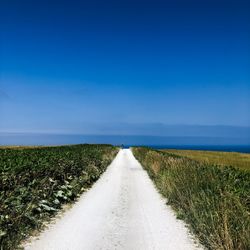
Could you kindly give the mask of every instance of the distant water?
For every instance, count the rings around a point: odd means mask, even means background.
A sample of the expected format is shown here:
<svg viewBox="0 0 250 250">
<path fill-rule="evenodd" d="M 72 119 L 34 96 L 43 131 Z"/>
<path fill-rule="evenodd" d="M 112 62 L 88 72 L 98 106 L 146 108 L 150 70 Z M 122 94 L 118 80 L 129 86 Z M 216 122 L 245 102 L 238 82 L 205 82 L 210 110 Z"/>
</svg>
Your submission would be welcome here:
<svg viewBox="0 0 250 250">
<path fill-rule="evenodd" d="M 99 135 L 72 135 L 38 134 L 16 134 L 12 133 L 10 134 L 0 134 L 0 145 L 60 145 L 71 144 L 94 143 L 101 143 L 117 145 L 134 146 L 132 145 L 148 146 L 159 149 L 161 148 L 182 149 L 207 150 L 226 151 L 245 152 L 250 153 L 250 142 L 249 138 L 235 138 L 213 137 L 177 137 L 175 136 L 171 137 L 149 136 L 139 136 Z"/>
</svg>

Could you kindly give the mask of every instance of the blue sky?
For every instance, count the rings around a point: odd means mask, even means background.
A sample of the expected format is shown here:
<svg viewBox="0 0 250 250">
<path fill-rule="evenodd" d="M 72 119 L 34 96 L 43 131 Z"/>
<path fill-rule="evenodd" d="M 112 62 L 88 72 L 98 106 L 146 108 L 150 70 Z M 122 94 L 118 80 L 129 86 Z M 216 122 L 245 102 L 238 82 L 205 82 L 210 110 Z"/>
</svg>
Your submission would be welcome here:
<svg viewBox="0 0 250 250">
<path fill-rule="evenodd" d="M 140 128 L 147 135 L 159 134 L 159 130 L 162 126 L 183 125 L 195 126 L 200 125 L 220 125 L 244 127 L 250 127 L 250 6 L 249 1 L 223 1 L 219 0 L 189 1 L 78 1 L 21 1 L 3 0 L 0 4 L 0 118 L 0 132 L 36 132 L 102 134 L 136 134 Z"/>
</svg>

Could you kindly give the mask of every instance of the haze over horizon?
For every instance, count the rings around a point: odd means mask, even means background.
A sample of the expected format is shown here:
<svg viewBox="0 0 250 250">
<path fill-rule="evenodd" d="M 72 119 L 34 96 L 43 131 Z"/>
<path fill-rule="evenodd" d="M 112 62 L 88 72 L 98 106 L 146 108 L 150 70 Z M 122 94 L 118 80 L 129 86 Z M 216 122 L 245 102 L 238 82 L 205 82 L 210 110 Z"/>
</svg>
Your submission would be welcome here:
<svg viewBox="0 0 250 250">
<path fill-rule="evenodd" d="M 129 135 L 172 136 L 219 136 L 247 138 L 250 145 L 250 37 L 250 1 L 213 1 L 183 1 L 82 1 L 3 1 L 0 5 L 0 133 L 31 133 Z"/>
</svg>

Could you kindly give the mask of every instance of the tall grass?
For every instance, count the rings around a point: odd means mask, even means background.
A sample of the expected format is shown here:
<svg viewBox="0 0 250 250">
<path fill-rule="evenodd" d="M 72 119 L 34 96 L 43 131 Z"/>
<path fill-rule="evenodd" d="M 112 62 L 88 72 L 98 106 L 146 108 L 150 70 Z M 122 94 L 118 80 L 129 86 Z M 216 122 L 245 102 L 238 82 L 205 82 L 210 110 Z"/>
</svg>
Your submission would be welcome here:
<svg viewBox="0 0 250 250">
<path fill-rule="evenodd" d="M 41 228 L 44 221 L 55 215 L 56 212 L 59 211 L 63 204 L 72 202 L 87 188 L 91 186 L 105 170 L 108 165 L 114 157 L 118 150 L 117 148 L 106 145 L 77 145 L 73 146 L 50 147 L 20 148 L 0 148 L 0 250 L 12 249 L 16 249 L 21 240 L 25 239 L 33 231 Z"/>
<path fill-rule="evenodd" d="M 146 148 L 132 148 L 136 157 L 142 164 L 149 174 L 162 194 L 168 199 L 168 204 L 170 204 L 176 212 L 177 218 L 182 219 L 188 224 L 191 230 L 205 247 L 209 249 L 242 250 L 250 249 L 250 173 L 245 172 L 229 167 L 219 168 L 216 166 L 199 162 L 170 153 L 166 153 L 153 150 Z"/>
<path fill-rule="evenodd" d="M 249 153 L 227 152 L 214 151 L 194 150 L 183 150 L 165 149 L 167 150 L 162 150 L 164 151 L 182 156 L 185 156 L 189 158 L 203 162 L 210 164 L 214 164 L 220 166 L 233 166 L 240 169 L 248 171 L 250 171 L 250 155 Z"/>
</svg>

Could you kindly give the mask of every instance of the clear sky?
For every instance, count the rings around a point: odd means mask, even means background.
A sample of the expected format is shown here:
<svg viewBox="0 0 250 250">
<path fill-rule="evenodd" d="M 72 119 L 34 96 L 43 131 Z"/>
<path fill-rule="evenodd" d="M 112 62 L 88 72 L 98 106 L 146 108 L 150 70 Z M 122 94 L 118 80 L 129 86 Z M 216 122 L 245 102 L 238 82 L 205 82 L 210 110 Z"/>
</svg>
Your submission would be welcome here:
<svg viewBox="0 0 250 250">
<path fill-rule="evenodd" d="M 40 1 L 0 0 L 0 132 L 40 132 L 73 133 L 108 133 L 125 131 L 127 126 L 133 135 L 133 128 L 147 126 L 146 134 L 152 134 L 149 126 L 180 125 L 209 125 L 250 126 L 250 2 L 239 0 L 232 1 L 210 0 L 188 1 L 184 0 L 160 1 L 155 0 L 111 1 Z"/>
</svg>

